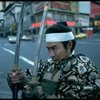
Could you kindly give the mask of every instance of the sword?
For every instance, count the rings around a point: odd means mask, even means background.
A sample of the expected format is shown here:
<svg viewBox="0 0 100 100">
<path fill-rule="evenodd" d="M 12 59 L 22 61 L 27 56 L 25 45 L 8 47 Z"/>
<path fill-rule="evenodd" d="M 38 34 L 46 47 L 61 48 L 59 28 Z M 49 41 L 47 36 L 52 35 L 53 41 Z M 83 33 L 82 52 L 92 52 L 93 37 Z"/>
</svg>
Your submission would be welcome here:
<svg viewBox="0 0 100 100">
<path fill-rule="evenodd" d="M 41 25 L 39 32 L 38 40 L 36 49 L 35 58 L 33 72 L 33 76 L 36 77 L 37 75 L 37 69 L 40 55 L 40 51 L 41 47 L 40 49 L 41 45 L 42 39 L 44 32 L 43 33 L 44 29 L 45 23 L 47 15 L 48 7 L 48 3 L 50 2 L 46 2 L 44 7 L 44 11 L 42 16 Z"/>
<path fill-rule="evenodd" d="M 21 35 L 23 32 L 23 18 L 24 14 L 23 16 L 24 10 L 24 3 L 22 3 L 21 12 L 20 13 L 20 17 L 17 29 L 17 35 L 16 46 L 14 60 L 14 64 L 12 69 L 15 70 L 20 68 L 18 67 L 19 65 L 19 55 L 20 47 Z M 13 90 L 12 93 L 13 91 L 12 97 L 13 95 L 13 99 L 17 99 L 18 97 L 18 90 L 17 85 L 19 84 L 14 84 L 13 86 Z"/>
</svg>

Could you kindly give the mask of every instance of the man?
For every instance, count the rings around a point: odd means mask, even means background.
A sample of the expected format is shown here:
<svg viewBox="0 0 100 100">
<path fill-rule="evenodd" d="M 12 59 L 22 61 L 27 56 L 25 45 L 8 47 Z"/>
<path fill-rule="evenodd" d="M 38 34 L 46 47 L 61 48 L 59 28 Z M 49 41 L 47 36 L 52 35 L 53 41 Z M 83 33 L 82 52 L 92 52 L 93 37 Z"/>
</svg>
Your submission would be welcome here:
<svg viewBox="0 0 100 100">
<path fill-rule="evenodd" d="M 50 55 L 51 59 L 45 61 L 41 60 L 40 59 L 38 70 L 37 68 L 38 74 L 36 78 L 33 77 L 31 81 L 30 82 L 24 74 L 19 70 L 10 71 L 8 74 L 8 82 L 11 89 L 12 90 L 13 83 L 14 84 L 18 84 L 19 91 L 20 90 L 22 90 L 22 98 L 25 99 L 30 99 L 35 98 L 42 99 L 46 98 L 47 99 L 71 99 L 77 98 L 76 99 L 99 98 L 100 90 L 100 78 L 96 69 L 96 68 L 93 63 L 89 58 L 84 55 L 80 54 L 76 55 L 77 54 L 73 53 L 75 46 L 76 42 L 74 36 L 72 32 L 68 27 L 69 26 L 59 23 L 56 24 L 48 28 L 45 33 L 46 33 L 46 46 Z"/>
</svg>

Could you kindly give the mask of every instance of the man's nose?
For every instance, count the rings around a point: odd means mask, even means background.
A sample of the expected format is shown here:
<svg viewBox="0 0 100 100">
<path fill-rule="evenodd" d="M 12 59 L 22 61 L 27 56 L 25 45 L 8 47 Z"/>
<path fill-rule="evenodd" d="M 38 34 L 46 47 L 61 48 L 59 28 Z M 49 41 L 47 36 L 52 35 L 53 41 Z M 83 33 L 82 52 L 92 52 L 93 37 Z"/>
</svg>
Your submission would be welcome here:
<svg viewBox="0 0 100 100">
<path fill-rule="evenodd" d="M 52 58 L 53 56 L 54 58 L 55 54 L 52 49 L 51 51 L 50 49 L 49 53 Z"/>
</svg>

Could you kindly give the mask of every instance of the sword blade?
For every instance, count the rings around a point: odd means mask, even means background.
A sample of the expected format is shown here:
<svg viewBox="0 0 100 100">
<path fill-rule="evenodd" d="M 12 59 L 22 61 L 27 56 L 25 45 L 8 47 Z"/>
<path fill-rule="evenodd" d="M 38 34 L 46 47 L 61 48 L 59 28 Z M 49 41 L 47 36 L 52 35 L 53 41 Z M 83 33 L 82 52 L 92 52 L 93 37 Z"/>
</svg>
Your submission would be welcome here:
<svg viewBox="0 0 100 100">
<path fill-rule="evenodd" d="M 43 35 L 44 31 L 43 33 L 44 29 L 45 23 L 47 15 L 48 7 L 48 3 L 50 2 L 46 2 L 45 6 L 44 7 L 44 11 L 42 16 L 41 25 L 39 32 L 38 40 L 36 50 L 36 51 L 35 55 L 36 53 L 35 58 L 34 67 L 33 72 L 33 76 L 35 76 L 36 78 L 37 74 L 37 69 L 40 55 L 41 44 Z"/>
<path fill-rule="evenodd" d="M 21 12 L 20 13 L 20 17 L 17 29 L 17 34 L 16 47 L 15 51 L 14 62 L 13 69 L 17 69 L 19 64 L 19 57 L 20 47 L 21 35 L 23 32 L 23 18 L 24 14 L 23 16 L 24 12 L 24 3 L 22 3 Z"/>
</svg>

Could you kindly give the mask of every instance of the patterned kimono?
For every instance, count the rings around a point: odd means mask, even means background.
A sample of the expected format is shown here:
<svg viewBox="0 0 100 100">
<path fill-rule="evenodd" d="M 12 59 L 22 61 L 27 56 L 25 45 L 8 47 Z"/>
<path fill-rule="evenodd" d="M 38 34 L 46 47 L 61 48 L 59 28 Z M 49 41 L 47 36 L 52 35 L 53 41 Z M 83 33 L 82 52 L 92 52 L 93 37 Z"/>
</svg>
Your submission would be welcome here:
<svg viewBox="0 0 100 100">
<path fill-rule="evenodd" d="M 100 90 L 100 78 L 95 66 L 94 65 L 90 59 L 84 55 L 80 54 L 77 55 L 73 55 L 68 58 L 54 64 L 52 60 L 49 60 L 45 61 L 41 60 L 40 63 L 38 70 L 38 74 L 39 80 L 44 91 L 48 95 L 50 95 L 55 94 L 58 98 L 63 99 L 63 98 L 67 99 L 71 99 L 75 98 L 80 99 L 85 99 L 90 98 L 92 99 L 99 98 Z"/>
</svg>

